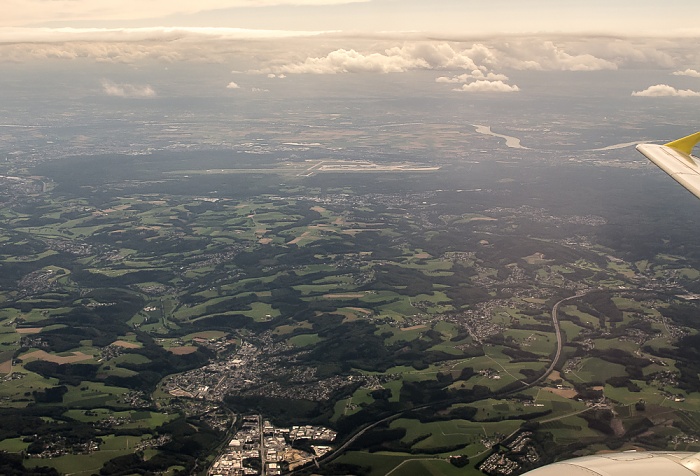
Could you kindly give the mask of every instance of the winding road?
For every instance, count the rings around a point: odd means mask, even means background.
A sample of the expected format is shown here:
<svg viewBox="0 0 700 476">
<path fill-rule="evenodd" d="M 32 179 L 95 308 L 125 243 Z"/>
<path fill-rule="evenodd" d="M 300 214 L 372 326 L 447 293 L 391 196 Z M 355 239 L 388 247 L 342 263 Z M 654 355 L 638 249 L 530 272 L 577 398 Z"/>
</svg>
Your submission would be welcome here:
<svg viewBox="0 0 700 476">
<path fill-rule="evenodd" d="M 556 336 L 557 344 L 556 352 L 549 366 L 541 376 L 526 386 L 530 387 L 540 382 L 548 377 L 552 372 L 556 366 L 561 356 L 561 353 L 563 346 L 561 331 L 558 318 L 558 310 L 560 305 L 565 302 L 579 298 L 591 293 L 601 291 L 597 289 L 578 293 L 572 296 L 562 299 L 554 304 L 551 313 L 552 321 Z"/>
</svg>

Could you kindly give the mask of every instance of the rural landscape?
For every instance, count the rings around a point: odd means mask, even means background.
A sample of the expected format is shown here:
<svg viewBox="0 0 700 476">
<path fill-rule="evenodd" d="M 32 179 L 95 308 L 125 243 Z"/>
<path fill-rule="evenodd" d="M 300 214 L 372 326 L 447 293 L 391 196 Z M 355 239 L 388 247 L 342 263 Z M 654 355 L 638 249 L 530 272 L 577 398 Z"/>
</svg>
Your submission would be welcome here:
<svg viewBox="0 0 700 476">
<path fill-rule="evenodd" d="M 136 154 L 117 151 L 52 158 L 13 154 L 2 164 L 1 191 L 0 396 L 0 467 L 5 474 L 395 474 L 517 474 L 561 458 L 608 450 L 650 449 L 700 450 L 698 310 L 700 259 L 693 209 L 674 214 L 653 198 L 669 184 L 627 147 L 581 153 L 546 150 L 562 138 L 562 130 L 538 138 L 536 129 L 449 123 L 418 126 L 401 122 L 370 137 L 384 146 L 365 145 L 362 130 L 376 125 L 335 117 L 339 126 L 293 131 L 295 124 L 242 129 L 233 146 L 195 150 L 172 148 Z M 577 134 L 613 145 L 590 124 Z M 616 185 L 632 178 L 643 186 L 622 192 Z M 319 115 L 313 121 L 327 125 L 335 119 Z M 576 160 L 555 163 L 565 153 Z"/>
</svg>

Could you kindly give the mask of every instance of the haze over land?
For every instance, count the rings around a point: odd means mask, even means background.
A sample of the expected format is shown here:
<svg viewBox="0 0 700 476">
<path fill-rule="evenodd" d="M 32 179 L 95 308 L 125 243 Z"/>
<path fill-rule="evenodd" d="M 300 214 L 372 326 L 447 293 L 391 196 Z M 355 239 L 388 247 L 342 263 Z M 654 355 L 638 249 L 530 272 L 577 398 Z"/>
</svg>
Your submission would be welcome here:
<svg viewBox="0 0 700 476">
<path fill-rule="evenodd" d="M 697 304 L 700 272 L 698 201 L 633 150 L 636 143 L 667 141 L 696 131 L 700 83 L 700 5 L 678 0 L 662 5 L 592 1 L 578 7 L 551 2 L 391 1 L 282 1 L 120 2 L 119 8 L 82 1 L 10 0 L 0 23 L 0 344 L 0 472 L 20 475 L 43 465 L 63 474 L 123 474 L 146 470 L 171 474 L 234 474 L 243 467 L 266 474 L 296 470 L 329 474 L 514 474 L 567 456 L 628 448 L 700 450 L 700 395 Z"/>
</svg>

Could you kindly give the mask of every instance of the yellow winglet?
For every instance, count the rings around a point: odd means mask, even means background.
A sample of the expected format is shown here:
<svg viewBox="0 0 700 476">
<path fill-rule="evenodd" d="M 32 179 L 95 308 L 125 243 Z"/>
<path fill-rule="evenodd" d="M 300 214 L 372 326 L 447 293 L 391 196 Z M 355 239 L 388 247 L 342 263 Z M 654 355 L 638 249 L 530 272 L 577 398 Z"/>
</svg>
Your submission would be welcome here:
<svg viewBox="0 0 700 476">
<path fill-rule="evenodd" d="M 665 146 L 670 147 L 690 155 L 693 149 L 698 142 L 700 142 L 700 131 L 690 135 L 665 144 Z"/>
</svg>

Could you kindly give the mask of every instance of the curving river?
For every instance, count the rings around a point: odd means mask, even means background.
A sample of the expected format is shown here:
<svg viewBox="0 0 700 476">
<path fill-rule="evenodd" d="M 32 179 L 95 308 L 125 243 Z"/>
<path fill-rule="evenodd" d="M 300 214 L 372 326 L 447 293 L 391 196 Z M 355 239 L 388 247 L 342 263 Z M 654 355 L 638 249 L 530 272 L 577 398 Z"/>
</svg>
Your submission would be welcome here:
<svg viewBox="0 0 700 476">
<path fill-rule="evenodd" d="M 521 145 L 521 141 L 518 138 L 492 132 L 490 126 L 476 125 L 472 125 L 475 127 L 475 131 L 479 133 L 505 139 L 506 141 L 506 146 L 510 148 L 523 149 L 529 149 Z"/>
</svg>

